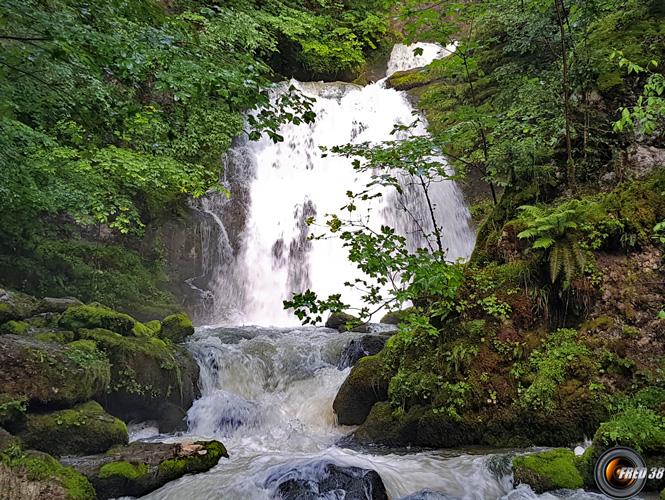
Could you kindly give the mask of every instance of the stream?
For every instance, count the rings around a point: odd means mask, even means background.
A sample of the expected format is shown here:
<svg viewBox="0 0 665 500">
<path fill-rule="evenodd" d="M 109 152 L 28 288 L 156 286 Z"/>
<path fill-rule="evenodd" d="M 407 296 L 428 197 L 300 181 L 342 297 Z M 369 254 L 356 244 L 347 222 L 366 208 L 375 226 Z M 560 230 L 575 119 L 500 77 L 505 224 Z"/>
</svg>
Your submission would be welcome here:
<svg viewBox="0 0 665 500">
<path fill-rule="evenodd" d="M 206 216 L 207 226 L 201 233 L 207 282 L 191 282 L 207 306 L 203 323 L 216 326 L 200 326 L 187 345 L 200 366 L 202 396 L 188 412 L 188 432 L 174 436 L 159 436 L 149 427 L 132 427 L 132 438 L 149 440 L 220 439 L 231 455 L 207 473 L 183 477 L 144 497 L 157 500 L 212 499 L 236 500 L 274 498 L 279 479 L 295 468 L 301 478 L 313 477 L 325 462 L 377 471 L 391 499 L 510 499 L 551 498 L 592 499 L 604 497 L 580 491 L 536 496 L 527 486 L 513 487 L 509 464 L 512 450 L 394 450 L 347 447 L 340 441 L 354 429 L 337 425 L 331 403 L 350 369 L 337 367 L 346 344 L 360 334 L 315 327 L 296 327 L 298 320 L 281 306 L 291 293 L 313 288 L 323 296 L 343 289 L 343 284 L 358 274 L 338 240 L 308 241 L 309 230 L 304 221 L 309 216 L 323 217 L 346 203 L 346 190 L 360 187 L 367 179 L 350 168 L 349 160 L 331 156 L 322 159 L 319 146 L 392 140 L 393 125 L 412 123 L 417 115 L 404 93 L 386 88 L 383 80 L 364 87 L 343 83 L 291 83 L 315 99 L 316 122 L 311 125 L 285 126 L 280 132 L 286 140 L 276 145 L 265 139 L 252 143 L 238 142 L 227 159 L 224 182 L 231 191 L 244 194 L 234 199 L 212 193 L 192 206 Z M 476 240 L 463 196 L 453 181 L 435 183 L 432 193 L 449 258 L 468 258 Z M 395 46 L 386 73 L 420 67 L 455 50 L 422 43 L 423 54 L 415 56 L 412 47 Z M 387 194 L 370 207 L 378 224 L 390 224 L 407 237 L 409 246 L 422 246 L 414 230 L 396 208 L 395 197 Z M 417 193 L 410 193 L 407 201 L 413 213 L 423 213 L 424 202 Z M 339 490 L 321 498 L 343 499 L 347 494 Z M 426 134 L 426 123 L 421 119 L 414 133 Z M 235 228 L 228 225 L 229 213 L 235 217 Z M 354 304 L 360 297 L 344 296 Z"/>
</svg>

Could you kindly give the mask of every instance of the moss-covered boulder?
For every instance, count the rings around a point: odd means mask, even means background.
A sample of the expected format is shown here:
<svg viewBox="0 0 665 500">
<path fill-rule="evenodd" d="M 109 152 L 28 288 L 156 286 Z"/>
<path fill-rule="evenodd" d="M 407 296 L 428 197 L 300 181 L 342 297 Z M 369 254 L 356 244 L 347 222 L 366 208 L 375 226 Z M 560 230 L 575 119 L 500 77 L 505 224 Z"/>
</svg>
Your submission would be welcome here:
<svg viewBox="0 0 665 500">
<path fill-rule="evenodd" d="M 576 456 L 570 449 L 554 449 L 527 455 L 520 455 L 513 458 L 513 475 L 515 485 L 522 484 L 527 484 L 537 493 L 560 489 L 577 489 L 583 487 L 583 477 L 576 465 Z"/>
<path fill-rule="evenodd" d="M 350 314 L 342 312 L 335 312 L 330 315 L 325 324 L 325 327 L 338 330 L 338 331 L 343 332 L 350 330 L 354 326 L 362 322 L 358 318 Z"/>
<path fill-rule="evenodd" d="M 14 436 L 4 429 L 0 427 L 0 453 L 5 449 L 11 446 L 20 446 L 20 440 Z"/>
<path fill-rule="evenodd" d="M 39 301 L 33 297 L 22 293 L 0 288 L 0 324 L 12 320 L 20 320 L 32 316 L 38 309 L 39 305 Z"/>
<path fill-rule="evenodd" d="M 71 460 L 72 465 L 92 482 L 99 500 L 116 497 L 131 496 L 142 496 L 162 486 L 168 482 L 179 478 L 186 474 L 204 472 L 215 466 L 222 457 L 229 457 L 225 448 L 218 440 L 190 443 L 133 443 L 127 446 L 116 447 L 105 454 L 88 456 Z"/>
<path fill-rule="evenodd" d="M 41 500 L 45 499 L 54 500 L 95 500 L 95 492 L 90 482 L 81 474 L 72 468 L 63 465 L 50 455 L 36 451 L 22 451 L 18 445 L 14 444 L 0 450 L 0 495 L 3 500 Z"/>
<path fill-rule="evenodd" d="M 137 321 L 129 315 L 115 311 L 100 304 L 92 304 L 69 307 L 61 316 L 59 322 L 60 327 L 65 330 L 77 331 L 81 329 L 85 329 L 104 328 L 125 336 L 132 335 L 140 336 L 147 335 L 148 332 L 144 325 Z"/>
<path fill-rule="evenodd" d="M 162 338 L 167 339 L 175 343 L 182 343 L 188 337 L 194 333 L 194 328 L 191 320 L 185 313 L 179 313 L 168 316 L 161 321 L 161 330 L 158 335 Z"/>
<path fill-rule="evenodd" d="M 127 426 L 122 421 L 110 415 L 96 402 L 91 401 L 72 408 L 53 412 L 38 414 L 27 414 L 24 424 L 12 430 L 23 442 L 24 448 L 38 450 L 57 456 L 83 454 L 101 453 L 118 444 L 126 444 L 128 440 Z"/>
<path fill-rule="evenodd" d="M 29 408 L 45 408 L 54 409 L 68 407 L 80 402 L 90 400 L 93 395 L 105 392 L 110 380 L 110 366 L 106 356 L 97 350 L 75 345 L 69 346 L 40 341 L 29 337 L 10 335 L 1 335 L 0 340 L 0 386 L 5 394 L 14 398 L 27 400 Z"/>
<path fill-rule="evenodd" d="M 110 413 L 119 417 L 125 421 L 138 420 L 158 420 L 161 432 L 171 432 L 186 425 L 185 418 L 186 412 L 199 395 L 198 384 L 199 371 L 196 363 L 185 349 L 158 338 L 125 336 L 105 329 L 80 329 L 79 334 L 82 338 L 95 343 L 98 349 L 107 355 L 111 363 L 111 382 L 107 391 L 97 392 L 97 398 Z"/>
<path fill-rule="evenodd" d="M 343 425 L 357 425 L 363 423 L 367 417 L 373 405 L 388 398 L 388 387 L 390 378 L 387 374 L 382 359 L 379 355 L 363 357 L 353 368 L 349 375 L 340 388 L 333 403 L 333 408 L 337 416 L 338 422 Z"/>
<path fill-rule="evenodd" d="M 413 310 L 413 308 L 408 308 L 403 310 L 397 311 L 392 311 L 387 313 L 381 318 L 380 323 L 384 324 L 397 325 L 403 322 L 406 318 Z"/>
</svg>

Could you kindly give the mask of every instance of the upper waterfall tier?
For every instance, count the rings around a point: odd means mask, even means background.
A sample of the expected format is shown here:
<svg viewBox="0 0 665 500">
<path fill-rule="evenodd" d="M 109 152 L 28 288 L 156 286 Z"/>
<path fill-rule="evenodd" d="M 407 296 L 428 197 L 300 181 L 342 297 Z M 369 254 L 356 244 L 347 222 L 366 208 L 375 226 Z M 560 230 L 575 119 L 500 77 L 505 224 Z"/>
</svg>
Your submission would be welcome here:
<svg viewBox="0 0 665 500">
<path fill-rule="evenodd" d="M 362 87 L 344 83 L 309 83 L 291 82 L 304 94 L 315 98 L 316 121 L 312 124 L 286 125 L 279 131 L 285 141 L 276 144 L 267 139 L 238 145 L 228 157 L 225 174 L 232 193 L 246 193 L 227 200 L 221 195 L 212 194 L 198 204 L 212 228 L 202 232 L 204 251 L 213 257 L 203 259 L 212 282 L 207 284 L 211 298 L 208 323 L 275 325 L 294 325 L 298 320 L 283 308 L 282 303 L 294 293 L 312 289 L 324 296 L 345 291 L 344 283 L 358 277 L 358 270 L 347 259 L 347 253 L 338 239 L 308 240 L 311 229 L 305 221 L 312 216 L 322 222 L 327 214 L 336 213 L 347 201 L 345 193 L 365 184 L 372 174 L 353 171 L 351 160 L 333 155 L 322 157 L 320 148 L 351 143 L 377 143 L 396 139 L 391 133 L 395 125 L 412 124 L 416 114 L 404 93 L 384 87 L 383 82 Z M 443 229 L 445 246 L 451 259 L 468 257 L 473 247 L 474 234 L 469 225 L 469 213 L 460 192 L 453 181 L 443 181 L 432 185 L 430 195 L 436 207 L 437 222 Z M 387 191 L 382 198 L 365 207 L 371 214 L 373 224 L 392 226 L 405 235 L 411 247 L 425 246 L 422 238 L 397 206 L 396 194 Z M 434 44 L 422 44 L 422 55 L 414 55 L 414 47 L 395 46 L 387 71 L 395 71 L 424 65 L 446 54 L 446 49 Z M 411 213 L 420 214 L 427 220 L 424 196 L 414 189 L 405 194 Z M 353 305 L 360 304 L 360 292 L 343 294 L 344 299 Z M 423 118 L 413 131 L 416 135 L 427 134 L 426 125 Z M 225 223 L 233 213 L 234 224 L 243 226 L 230 231 Z"/>
</svg>

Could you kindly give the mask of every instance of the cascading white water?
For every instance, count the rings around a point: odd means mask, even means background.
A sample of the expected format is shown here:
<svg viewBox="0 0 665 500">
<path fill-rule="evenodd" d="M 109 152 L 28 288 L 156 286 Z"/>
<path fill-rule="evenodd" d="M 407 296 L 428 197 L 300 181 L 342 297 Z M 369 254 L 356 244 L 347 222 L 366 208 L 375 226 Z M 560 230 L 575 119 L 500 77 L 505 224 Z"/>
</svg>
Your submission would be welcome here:
<svg viewBox="0 0 665 500">
<path fill-rule="evenodd" d="M 323 462 L 375 470 L 385 484 L 389 497 L 413 500 L 492 499 L 518 500 L 540 498 L 598 499 L 602 497 L 578 491 L 555 496 L 548 494 L 537 496 L 526 486 L 513 488 L 506 455 L 442 450 L 415 453 L 350 449 L 337 444 L 352 428 L 337 426 L 332 408 L 334 396 L 350 370 L 338 368 L 344 348 L 358 333 L 342 333 L 324 328 L 239 327 L 199 327 L 187 346 L 200 366 L 202 396 L 188 412 L 189 430 L 182 436 L 150 436 L 150 429 L 141 428 L 132 433 L 133 439 L 174 440 L 212 438 L 223 440 L 231 455 L 207 473 L 185 476 L 144 497 L 156 500 L 244 500 L 276 498 L 276 479 L 295 468 L 301 478 L 313 478 Z M 344 191 L 357 180 L 345 160 L 319 158 L 316 147 L 358 140 L 378 141 L 387 139 L 394 123 L 410 121 L 412 110 L 402 94 L 374 85 L 362 89 L 346 84 L 299 84 L 306 93 L 318 95 L 318 121 L 313 127 L 286 127 L 284 144 L 261 143 L 239 147 L 234 151 L 242 171 L 241 179 L 250 179 L 251 202 L 241 250 L 235 257 L 224 219 L 229 202 L 215 196 L 196 205 L 216 229 L 202 235 L 206 242 L 222 247 L 204 265 L 206 273 L 215 270 L 215 258 L 232 279 L 213 281 L 224 288 L 222 295 L 243 310 L 247 319 L 259 322 L 295 321 L 281 312 L 281 301 L 286 291 L 312 285 L 316 288 L 335 287 L 349 270 L 338 242 L 309 246 L 302 222 L 307 216 L 337 209 L 344 201 Z M 468 213 L 453 183 L 443 183 L 433 192 L 452 257 L 465 257 L 471 249 L 473 237 L 467 225 Z M 390 68 L 407 69 L 410 50 L 396 46 Z M 388 204 L 375 207 L 378 216 L 398 226 L 405 224 Z M 319 498 L 342 500 L 347 493 L 337 490 Z M 245 283 L 251 301 L 234 287 Z M 439 53 L 426 45 L 425 55 Z"/>
<path fill-rule="evenodd" d="M 310 230 L 305 221 L 311 216 L 323 223 L 327 214 L 336 213 L 347 202 L 346 191 L 361 188 L 369 179 L 370 173 L 359 174 L 352 168 L 351 160 L 333 155 L 322 156 L 320 148 L 353 143 L 378 143 L 391 140 L 394 126 L 412 124 L 416 113 L 403 92 L 389 89 L 381 81 L 364 87 L 343 83 L 292 83 L 306 95 L 317 98 L 313 109 L 317 113 L 316 123 L 284 126 L 280 132 L 285 142 L 275 144 L 268 139 L 239 146 L 233 152 L 237 161 L 253 165 L 253 175 L 248 175 L 250 198 L 245 226 L 240 238 L 239 250 L 235 256 L 221 255 L 213 240 L 204 242 L 204 249 L 220 258 L 210 289 L 215 303 L 206 323 L 273 325 L 293 325 L 297 319 L 281 306 L 293 293 L 313 289 L 321 296 L 342 292 L 344 300 L 357 307 L 360 303 L 360 292 L 345 291 L 344 283 L 358 277 L 358 270 L 347 259 L 346 251 L 337 239 L 308 241 Z M 462 196 L 454 181 L 434 183 L 429 193 L 435 206 L 437 222 L 443 229 L 443 240 L 450 260 L 468 257 L 474 245 L 474 234 L 469 225 L 470 217 Z M 397 207 L 395 193 L 388 192 L 381 200 L 368 205 L 374 225 L 387 224 L 402 232 L 414 248 L 425 244 Z M 421 66 L 450 52 L 455 46 L 446 49 L 434 44 L 422 44 L 423 53 L 415 56 L 413 47 L 395 46 L 388 66 L 390 72 Z M 407 194 L 411 212 L 421 217 L 421 223 L 430 219 L 424 198 L 416 189 Z M 417 135 L 427 134 L 423 118 L 411 133 Z M 234 206 L 232 200 L 216 209 Z M 212 224 L 222 222 L 211 213 Z M 228 247 L 227 241 L 219 241 L 220 246 Z M 218 231 L 222 239 L 226 232 Z"/>
</svg>

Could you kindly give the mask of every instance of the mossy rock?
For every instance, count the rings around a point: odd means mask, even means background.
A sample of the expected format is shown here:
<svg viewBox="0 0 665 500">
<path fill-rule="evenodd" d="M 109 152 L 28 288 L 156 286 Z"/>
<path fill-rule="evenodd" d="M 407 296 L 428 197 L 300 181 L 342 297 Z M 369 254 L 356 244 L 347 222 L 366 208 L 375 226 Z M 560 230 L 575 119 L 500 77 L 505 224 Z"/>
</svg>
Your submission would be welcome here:
<svg viewBox="0 0 665 500">
<path fill-rule="evenodd" d="M 23 451 L 14 443 L 0 451 L 0 490 L 3 500 L 41 500 L 47 498 L 53 500 L 92 500 L 96 498 L 94 489 L 90 482 L 81 474 L 72 468 L 63 465 L 50 455 L 36 451 Z"/>
<path fill-rule="evenodd" d="M 373 405 L 378 402 L 388 400 L 388 387 L 390 379 L 387 373 L 381 355 L 362 357 L 351 371 L 347 378 L 343 383 L 338 392 L 333 403 L 333 408 L 337 416 L 338 422 L 343 425 L 355 425 L 362 424 L 368 416 Z"/>
<path fill-rule="evenodd" d="M 44 297 L 39 304 L 39 311 L 46 313 L 62 313 L 71 307 L 84 305 L 82 301 L 74 297 Z"/>
<path fill-rule="evenodd" d="M 168 316 L 161 321 L 161 330 L 158 335 L 162 338 L 167 339 L 175 343 L 182 343 L 188 337 L 194 333 L 194 328 L 191 320 L 185 313 L 179 313 Z"/>
<path fill-rule="evenodd" d="M 66 346 L 49 342 L 43 342 L 29 337 L 10 335 L 1 335 L 0 340 L 0 384 L 4 393 L 17 398 L 26 398 L 29 408 L 42 408 L 55 409 L 69 407 L 77 403 L 90 400 L 93 395 L 105 392 L 110 380 L 110 365 L 104 354 L 98 351 L 83 350 L 78 346 Z"/>
<path fill-rule="evenodd" d="M 0 324 L 12 320 L 19 320 L 27 318 L 33 315 L 37 312 L 39 305 L 39 301 L 30 295 L 10 290 L 0 288 Z"/>
<path fill-rule="evenodd" d="M 132 496 L 142 496 L 162 486 L 168 482 L 189 474 L 204 472 L 215 466 L 222 457 L 229 457 L 223 444 L 217 441 L 203 441 L 192 443 L 135 443 L 114 448 L 105 454 L 89 456 L 72 460 L 74 467 L 87 477 L 92 483 L 100 500 L 117 497 Z"/>
<path fill-rule="evenodd" d="M 403 322 L 406 318 L 413 310 L 413 308 L 408 308 L 403 310 L 397 311 L 392 311 L 387 313 L 381 318 L 380 323 L 384 324 L 397 325 Z"/>
<path fill-rule="evenodd" d="M 338 330 L 338 331 L 343 332 L 349 331 L 352 328 L 360 323 L 360 320 L 356 317 L 350 314 L 342 312 L 335 312 L 330 315 L 325 324 L 325 327 Z"/>
<path fill-rule="evenodd" d="M 101 328 L 112 331 L 125 336 L 135 336 L 140 337 L 152 335 L 152 330 L 128 315 L 113 310 L 100 304 L 92 303 L 92 304 L 69 307 L 61 316 L 59 320 L 59 326 L 64 329 L 76 332 L 81 329 L 88 329 Z"/>
<path fill-rule="evenodd" d="M 10 320 L 0 326 L 0 334 L 5 334 L 24 335 L 28 333 L 30 327 L 27 322 L 23 321 Z"/>
<path fill-rule="evenodd" d="M 559 448 L 527 455 L 516 456 L 513 460 L 513 474 L 515 484 L 527 484 L 538 494 L 557 489 L 580 489 L 583 485 L 583 478 L 576 465 L 576 456 L 571 450 Z"/>
<path fill-rule="evenodd" d="M 83 329 L 78 332 L 82 339 L 94 342 L 99 350 L 103 351 L 108 357 L 112 365 L 111 372 L 111 380 L 108 390 L 97 393 L 97 398 L 110 413 L 126 421 L 137 420 L 159 420 L 161 432 L 170 432 L 183 429 L 185 425 L 185 413 L 199 395 L 198 386 L 199 371 L 198 366 L 187 351 L 183 348 L 153 337 L 129 337 L 104 329 Z M 179 425 L 175 427 L 174 411 L 180 415 Z"/>
<path fill-rule="evenodd" d="M 90 454 L 103 452 L 116 445 L 128 443 L 127 427 L 122 421 L 106 413 L 99 403 L 91 401 L 72 408 L 43 414 L 28 414 L 25 423 L 15 430 L 15 434 L 22 440 L 25 448 L 35 449 L 57 456 L 81 454 Z"/>
</svg>

